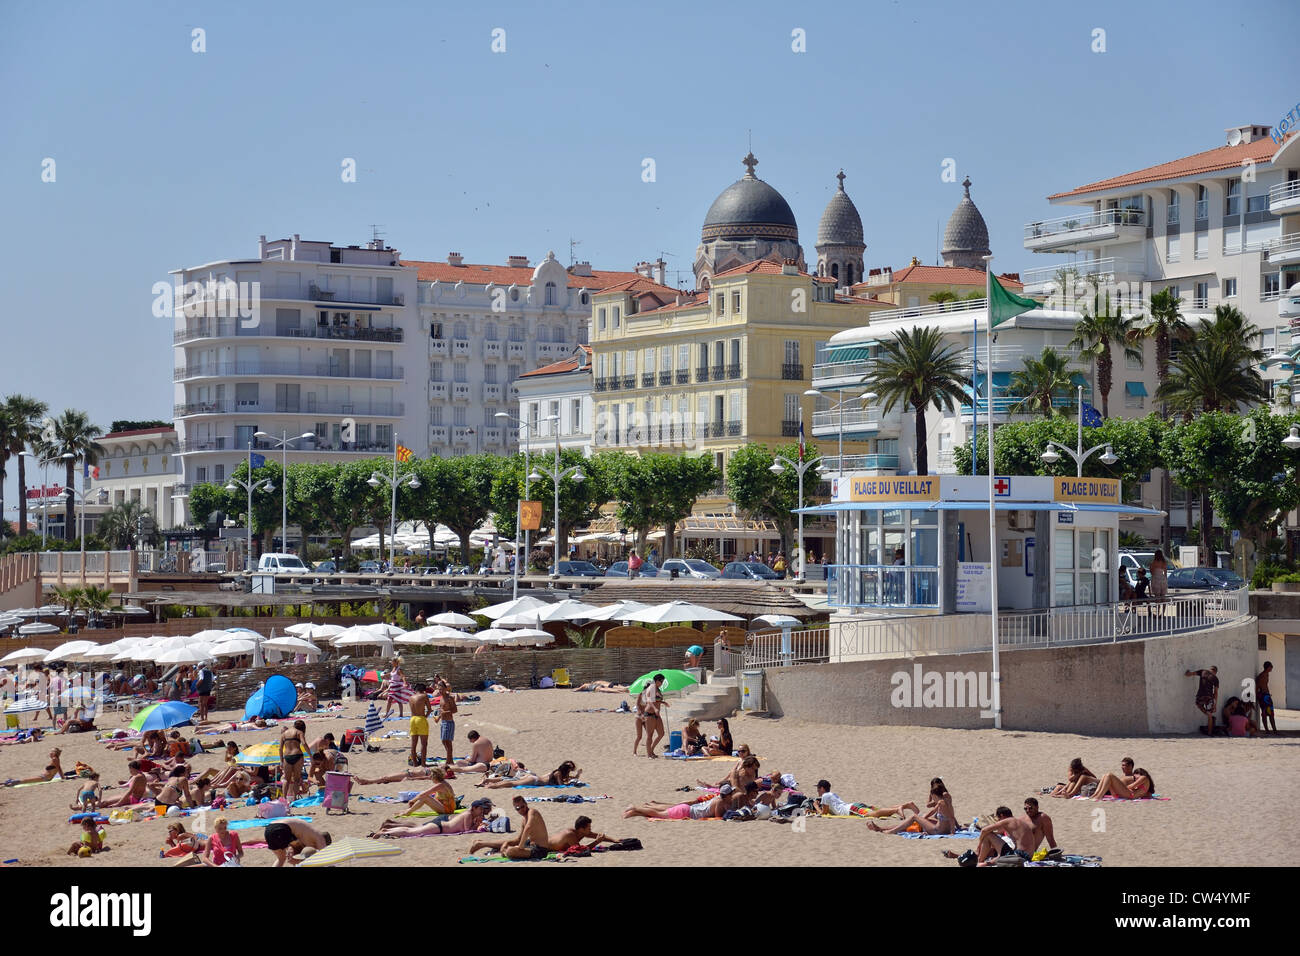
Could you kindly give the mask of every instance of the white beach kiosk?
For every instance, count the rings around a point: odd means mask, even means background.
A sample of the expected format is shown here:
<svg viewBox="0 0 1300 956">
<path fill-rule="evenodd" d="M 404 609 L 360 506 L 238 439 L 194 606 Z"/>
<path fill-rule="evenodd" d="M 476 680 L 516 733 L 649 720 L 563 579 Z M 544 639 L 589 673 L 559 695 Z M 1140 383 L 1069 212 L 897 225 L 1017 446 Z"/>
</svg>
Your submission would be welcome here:
<svg viewBox="0 0 1300 956">
<path fill-rule="evenodd" d="M 858 614 L 876 612 L 946 614 L 991 612 L 991 573 L 997 573 L 1000 610 L 1023 610 L 1105 604 L 1118 601 L 1118 522 L 1121 515 L 1159 515 L 1159 511 L 1123 504 L 1121 483 L 1116 479 L 1082 477 L 996 476 L 993 483 L 993 506 L 997 514 L 997 552 L 990 557 L 988 476 L 880 476 L 865 474 L 848 474 L 832 481 L 832 502 L 804 509 L 804 513 L 837 515 L 837 553 L 844 563 L 828 566 L 828 604 L 837 611 Z"/>
</svg>

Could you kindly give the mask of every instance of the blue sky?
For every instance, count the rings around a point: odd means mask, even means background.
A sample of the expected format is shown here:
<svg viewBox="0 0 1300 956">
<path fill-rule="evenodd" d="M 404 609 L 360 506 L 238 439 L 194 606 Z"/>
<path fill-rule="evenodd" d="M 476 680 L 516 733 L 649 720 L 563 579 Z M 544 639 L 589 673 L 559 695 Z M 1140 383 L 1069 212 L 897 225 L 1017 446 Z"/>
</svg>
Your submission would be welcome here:
<svg viewBox="0 0 1300 956">
<path fill-rule="evenodd" d="M 177 267 L 255 254 L 258 234 L 361 243 L 378 222 L 387 240 L 408 258 L 441 258 L 454 249 L 473 261 L 503 262 L 509 254 L 569 256 L 569 238 L 578 239 L 577 258 L 618 270 L 668 251 L 669 268 L 688 275 L 703 216 L 714 196 L 740 175 L 751 132 L 760 175 L 783 193 L 796 213 L 807 257 L 839 167 L 864 220 L 869 267 L 935 261 L 936 233 L 962 195 L 960 184 L 941 182 L 941 163 L 951 156 L 986 218 L 999 272 L 1043 265 L 1021 247 L 1022 223 L 1053 214 L 1044 197 L 1051 192 L 1219 145 L 1229 124 L 1273 123 L 1300 99 L 1300 61 L 1293 50 L 1300 14 L 1291 0 L 1260 0 L 1247 12 L 1208 2 L 1080 4 L 931 2 L 795 5 L 757 0 L 743 4 L 129 3 L 7 4 L 0 12 L 0 185 L 6 227 L 0 240 L 8 307 L 0 350 L 0 393 L 36 394 L 57 409 L 80 406 L 105 427 L 114 418 L 167 417 L 172 403 L 170 324 L 150 316 L 151 286 Z M 357 160 L 358 182 L 341 182 L 340 162 Z M 191 30 L 206 30 L 206 53 L 191 52 Z M 492 30 L 505 29 L 506 52 L 492 53 Z M 56 182 L 40 181 L 45 157 L 56 161 Z M 655 159 L 656 182 L 642 182 L 642 160 Z M 1106 53 L 1091 52 L 1095 28 L 1105 29 Z M 792 52 L 794 29 L 806 30 L 806 53 Z"/>
</svg>

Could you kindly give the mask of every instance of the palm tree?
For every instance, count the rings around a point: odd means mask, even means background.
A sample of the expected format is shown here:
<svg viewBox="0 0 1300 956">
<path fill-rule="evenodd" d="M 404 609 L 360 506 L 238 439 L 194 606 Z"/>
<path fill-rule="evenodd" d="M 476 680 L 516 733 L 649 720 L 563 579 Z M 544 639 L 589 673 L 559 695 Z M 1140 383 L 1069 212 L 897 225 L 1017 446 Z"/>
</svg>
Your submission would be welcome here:
<svg viewBox="0 0 1300 956">
<path fill-rule="evenodd" d="M 1070 361 L 1050 347 L 1044 347 L 1039 358 L 1027 357 L 1023 359 L 1024 369 L 1012 375 L 1012 393 L 1023 397 L 1014 407 L 1012 411 L 1032 413 L 1040 410 L 1044 417 L 1050 418 L 1053 413 L 1053 399 L 1071 394 L 1074 386 L 1072 374 L 1068 367 Z"/>
<path fill-rule="evenodd" d="M 86 413 L 75 409 L 68 409 L 52 421 L 52 425 L 39 441 L 38 454 L 47 462 L 61 460 L 65 466 L 66 487 L 73 488 L 75 483 L 75 470 L 78 459 L 82 459 L 88 464 L 94 464 L 105 449 L 95 440 L 104 432 L 99 426 L 92 424 Z M 65 506 L 65 540 L 72 540 L 74 528 L 73 522 L 74 504 L 72 497 L 68 497 Z"/>
<path fill-rule="evenodd" d="M 25 471 L 26 459 L 22 453 L 40 439 L 40 420 L 49 412 L 47 403 L 19 394 L 6 397 L 3 406 L 4 417 L 8 420 L 8 427 L 17 447 L 10 447 L 18 462 L 17 472 L 19 504 L 19 535 L 26 534 L 28 529 Z M 3 503 L 0 499 L 0 512 Z"/>
<path fill-rule="evenodd" d="M 64 606 L 70 624 L 76 610 L 84 602 L 85 592 L 81 587 L 73 586 L 52 586 L 51 591 L 53 596 L 58 603 Z"/>
<path fill-rule="evenodd" d="M 1142 362 L 1142 351 L 1136 347 L 1142 337 L 1133 318 L 1125 318 L 1119 308 L 1112 309 L 1109 292 L 1103 294 L 1095 277 L 1088 277 L 1094 289 L 1091 303 L 1085 303 L 1081 309 L 1082 316 L 1075 328 L 1075 335 L 1068 345 L 1080 349 L 1081 357 L 1095 362 L 1097 387 L 1101 394 L 1103 417 L 1108 417 L 1113 367 L 1112 344 L 1122 348 L 1125 357 Z"/>
<path fill-rule="evenodd" d="M 136 499 L 126 499 L 111 508 L 100 520 L 99 533 L 110 549 L 129 549 L 133 547 L 143 518 L 153 519 L 151 511 Z"/>
<path fill-rule="evenodd" d="M 82 591 L 81 604 L 89 613 L 89 621 L 98 625 L 104 611 L 108 609 L 115 593 L 109 588 L 102 588 L 94 586 L 86 586 Z"/>
<path fill-rule="evenodd" d="M 933 293 L 928 297 L 930 301 L 941 305 L 941 311 L 946 311 L 946 303 L 958 301 L 958 297 L 955 293 L 949 290 L 941 290 Z"/>
<path fill-rule="evenodd" d="M 4 508 L 4 487 L 7 476 L 7 465 L 9 458 L 22 450 L 22 445 L 18 442 L 16 426 L 5 407 L 0 407 L 0 539 L 2 539 L 7 526 L 3 520 Z"/>
<path fill-rule="evenodd" d="M 937 328 L 918 328 L 899 330 L 892 339 L 882 344 L 874 369 L 865 383 L 878 397 L 884 412 L 889 413 L 900 401 L 915 412 L 916 474 L 929 474 L 925 408 L 930 405 L 941 411 L 952 411 L 955 405 L 965 399 L 966 371 L 956 347 L 944 347 L 942 334 Z"/>
<path fill-rule="evenodd" d="M 1172 342 L 1185 340 L 1191 331 L 1180 312 L 1180 300 L 1169 287 L 1151 295 L 1149 302 L 1150 316 L 1142 331 L 1143 337 L 1154 339 L 1157 370 L 1157 395 L 1168 379 Z M 1162 469 L 1160 509 L 1164 511 L 1162 543 L 1168 548 L 1170 540 L 1170 515 L 1171 481 L 1168 469 Z M 1167 416 L 1167 409 L 1163 404 L 1161 408 L 1162 417 Z"/>
</svg>

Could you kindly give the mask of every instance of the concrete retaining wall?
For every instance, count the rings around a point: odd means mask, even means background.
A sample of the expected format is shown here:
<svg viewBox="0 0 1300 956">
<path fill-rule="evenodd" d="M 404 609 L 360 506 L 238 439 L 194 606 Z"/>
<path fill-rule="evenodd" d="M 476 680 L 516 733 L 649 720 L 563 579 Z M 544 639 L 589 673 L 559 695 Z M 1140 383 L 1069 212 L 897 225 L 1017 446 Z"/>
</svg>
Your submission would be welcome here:
<svg viewBox="0 0 1300 956">
<path fill-rule="evenodd" d="M 1001 653 L 1003 726 L 1008 729 L 1111 735 L 1194 732 L 1205 720 L 1194 707 L 1195 681 L 1183 675 L 1186 670 L 1218 665 L 1222 700 L 1240 692 L 1242 678 L 1254 675 L 1257 640 L 1256 622 L 1251 619 L 1233 625 L 1184 635 L 1066 648 L 1012 650 Z M 990 655 L 981 653 L 770 668 L 765 671 L 764 706 L 774 714 L 815 722 L 865 726 L 894 725 L 969 728 L 991 727 L 991 717 L 981 717 L 979 700 L 972 703 L 963 691 L 984 679 L 985 694 L 989 694 Z"/>
</svg>

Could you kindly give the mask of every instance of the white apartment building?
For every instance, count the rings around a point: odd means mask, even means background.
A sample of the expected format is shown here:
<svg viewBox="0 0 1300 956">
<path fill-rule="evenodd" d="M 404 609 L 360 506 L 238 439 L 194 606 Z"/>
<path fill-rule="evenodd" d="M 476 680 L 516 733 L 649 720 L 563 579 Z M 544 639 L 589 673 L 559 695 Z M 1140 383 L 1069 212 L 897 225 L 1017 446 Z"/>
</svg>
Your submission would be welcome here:
<svg viewBox="0 0 1300 956">
<path fill-rule="evenodd" d="M 251 447 L 264 455 L 279 445 L 253 437 L 259 432 L 290 437 L 288 460 L 335 461 L 391 453 L 395 437 L 419 454 L 425 454 L 428 407 L 423 340 L 417 338 L 416 269 L 400 265 L 398 252 L 379 241 L 345 247 L 294 237 L 270 242 L 260 236 L 256 260 L 223 260 L 173 272 L 175 288 L 175 423 L 184 484 L 225 481 Z M 182 523 L 186 502 L 178 500 L 173 522 Z"/>
<path fill-rule="evenodd" d="M 175 496 L 184 495 L 182 461 L 179 452 L 179 435 L 175 428 L 161 427 L 108 433 L 97 440 L 105 450 L 84 482 L 86 501 L 86 528 L 93 531 L 102 512 L 127 500 L 139 501 L 153 515 L 161 530 L 188 524 L 184 500 Z"/>
<path fill-rule="evenodd" d="M 519 400 L 517 418 L 528 426 L 520 430 L 521 446 L 526 446 L 532 454 L 543 454 L 554 449 L 557 435 L 561 449 L 578 449 L 588 458 L 592 453 L 594 441 L 591 346 L 578 344 L 567 359 L 522 374 L 515 382 Z"/>
<path fill-rule="evenodd" d="M 467 264 L 460 253 L 451 253 L 445 262 L 403 260 L 402 264 L 415 270 L 418 283 L 419 336 L 427 368 L 427 445 L 430 453 L 446 456 L 482 452 L 509 454 L 519 447 L 516 429 L 510 422 L 495 417 L 498 412 L 514 413 L 519 392 L 516 386 L 525 372 L 570 358 L 576 346 L 587 343 L 592 311 L 591 296 L 597 291 L 649 272 L 654 267 L 643 262 L 635 273 L 595 270 L 585 261 L 566 268 L 551 252 L 534 267 L 525 256 L 511 256 L 505 265 Z"/>
</svg>

